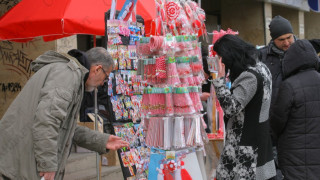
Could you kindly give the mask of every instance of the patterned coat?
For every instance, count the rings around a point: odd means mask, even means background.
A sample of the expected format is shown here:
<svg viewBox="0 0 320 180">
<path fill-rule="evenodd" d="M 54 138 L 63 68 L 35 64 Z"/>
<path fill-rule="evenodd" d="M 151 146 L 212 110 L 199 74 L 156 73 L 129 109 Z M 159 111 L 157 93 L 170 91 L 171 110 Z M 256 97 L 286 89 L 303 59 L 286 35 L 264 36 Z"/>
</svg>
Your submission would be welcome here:
<svg viewBox="0 0 320 180">
<path fill-rule="evenodd" d="M 268 179 L 276 175 L 275 166 L 272 154 L 272 146 L 269 131 L 269 123 L 268 119 L 269 115 L 269 110 L 271 98 L 271 75 L 269 70 L 263 63 L 259 62 L 256 66 L 250 68 L 246 71 L 242 72 L 238 78 L 234 81 L 230 90 L 225 85 L 224 78 L 218 78 L 213 81 L 217 97 L 224 112 L 227 121 L 225 146 L 217 168 L 217 179 L 226 179 L 231 180 L 244 179 L 242 180 L 254 179 L 261 180 Z"/>
</svg>

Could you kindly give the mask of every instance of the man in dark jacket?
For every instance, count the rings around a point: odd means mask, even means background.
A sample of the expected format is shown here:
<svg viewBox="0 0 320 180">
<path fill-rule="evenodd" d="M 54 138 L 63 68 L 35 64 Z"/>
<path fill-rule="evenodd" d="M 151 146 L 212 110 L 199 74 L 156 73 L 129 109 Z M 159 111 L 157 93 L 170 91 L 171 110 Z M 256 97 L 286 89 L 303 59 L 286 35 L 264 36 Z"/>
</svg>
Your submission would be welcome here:
<svg viewBox="0 0 320 180">
<path fill-rule="evenodd" d="M 319 58 L 320 56 L 320 39 L 313 39 L 309 40 L 309 41 L 312 45 L 316 51 L 316 52 Z"/>
<path fill-rule="evenodd" d="M 280 85 L 278 95 L 271 110 L 271 114 L 270 121 L 274 136 L 277 141 L 279 165 L 285 179 L 306 180 L 319 179 L 320 175 L 320 110 L 320 75 L 316 70 L 318 67 L 318 58 L 314 49 L 308 40 L 297 40 L 289 49 L 286 53 L 282 62 L 282 73 L 284 80 Z"/>
<path fill-rule="evenodd" d="M 266 47 L 260 49 L 260 60 L 267 65 L 272 75 L 272 91 L 271 108 L 277 96 L 279 87 L 282 81 L 281 66 L 282 68 L 281 62 L 288 48 L 298 39 L 294 36 L 292 27 L 290 21 L 289 21 L 279 15 L 274 17 L 270 23 L 269 28 L 272 39 Z M 320 39 L 313 39 L 309 40 L 313 47 L 318 54 L 320 51 Z"/>
<path fill-rule="evenodd" d="M 296 38 L 293 34 L 293 30 L 290 22 L 286 19 L 278 15 L 274 17 L 270 23 L 269 28 L 272 39 L 267 46 L 260 50 L 260 58 L 263 63 L 268 67 L 272 75 L 272 90 L 271 103 L 270 108 L 272 108 L 275 101 L 277 97 L 279 87 L 282 81 L 281 62 L 283 58 L 285 53 L 291 45 L 295 42 Z M 274 156 L 277 169 L 277 175 L 275 179 L 282 179 L 282 174 L 280 170 L 278 170 L 278 166 L 277 155 L 275 140 L 272 138 L 274 149 Z"/>
<path fill-rule="evenodd" d="M 292 26 L 288 20 L 280 16 L 275 16 L 270 23 L 269 28 L 272 39 L 268 45 L 260 50 L 260 57 L 262 62 L 266 64 L 270 71 L 272 75 L 272 91 L 271 108 L 273 103 L 276 98 L 279 86 L 282 81 L 281 66 L 281 61 L 283 58 L 285 53 L 288 49 L 295 41 L 295 37 L 293 34 Z"/>
</svg>

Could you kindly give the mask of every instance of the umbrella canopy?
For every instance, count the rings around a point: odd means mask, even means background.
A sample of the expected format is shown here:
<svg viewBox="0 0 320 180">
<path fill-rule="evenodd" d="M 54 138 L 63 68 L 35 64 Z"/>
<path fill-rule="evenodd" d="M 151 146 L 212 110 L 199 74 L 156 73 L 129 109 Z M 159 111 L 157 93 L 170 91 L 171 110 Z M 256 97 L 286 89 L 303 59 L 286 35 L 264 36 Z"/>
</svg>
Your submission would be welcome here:
<svg viewBox="0 0 320 180">
<path fill-rule="evenodd" d="M 23 0 L 15 6 L 0 18 L 0 40 L 9 40 L 21 42 L 25 42 L 31 40 L 36 37 L 42 36 L 45 41 L 48 41 L 76 34 L 80 34 L 105 35 L 105 12 L 111 8 L 111 0 L 31 0 Z M 141 15 L 146 20 L 151 20 L 156 16 L 155 4 L 153 0 L 138 0 L 136 10 L 137 8 L 137 14 Z M 116 9 L 120 10 L 126 0 L 118 0 L 117 3 Z"/>
</svg>

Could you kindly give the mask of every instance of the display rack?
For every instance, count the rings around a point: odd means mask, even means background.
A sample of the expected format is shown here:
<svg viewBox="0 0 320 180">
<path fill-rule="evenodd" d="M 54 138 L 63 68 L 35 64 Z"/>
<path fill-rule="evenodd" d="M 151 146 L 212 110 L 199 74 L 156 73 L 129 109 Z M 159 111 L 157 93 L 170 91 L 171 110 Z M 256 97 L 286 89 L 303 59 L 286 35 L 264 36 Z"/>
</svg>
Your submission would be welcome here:
<svg viewBox="0 0 320 180">
<path fill-rule="evenodd" d="M 125 179 L 165 179 L 169 178 L 178 179 L 206 179 L 206 175 L 203 160 L 196 157 L 204 152 L 203 145 L 209 141 L 204 129 L 204 121 L 201 112 L 203 110 L 200 98 L 201 86 L 205 79 L 203 73 L 201 49 L 201 45 L 198 40 L 198 36 L 205 35 L 205 14 L 195 1 L 188 0 L 155 0 L 158 16 L 152 25 L 152 36 L 143 38 L 143 27 L 130 22 L 115 20 L 107 21 L 108 50 L 114 59 L 118 69 L 112 74 L 109 83 L 109 93 L 113 98 L 113 108 L 116 114 L 116 121 L 125 123 L 114 123 L 115 134 L 130 142 L 130 148 L 117 151 Z M 131 106 L 133 98 L 138 92 L 142 94 L 140 108 L 130 115 L 130 109 L 138 106 Z M 128 123 L 135 119 L 131 117 L 141 118 L 140 125 Z M 129 35 L 129 46 L 124 46 L 123 36 Z"/>
</svg>

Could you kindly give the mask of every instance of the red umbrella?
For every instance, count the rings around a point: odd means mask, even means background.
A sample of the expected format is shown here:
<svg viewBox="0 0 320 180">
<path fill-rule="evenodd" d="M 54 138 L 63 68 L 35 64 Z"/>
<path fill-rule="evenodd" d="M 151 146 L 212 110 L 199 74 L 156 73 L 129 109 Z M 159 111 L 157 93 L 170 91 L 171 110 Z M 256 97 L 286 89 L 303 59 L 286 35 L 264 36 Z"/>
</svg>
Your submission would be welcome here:
<svg viewBox="0 0 320 180">
<path fill-rule="evenodd" d="M 15 6 L 0 18 L 0 40 L 9 40 L 23 42 L 31 40 L 35 37 L 42 36 L 45 41 L 48 41 L 76 34 L 105 35 L 105 12 L 111 8 L 111 0 L 23 0 Z M 156 13 L 154 0 L 138 0 L 136 10 L 137 8 L 137 14 L 141 15 L 146 20 L 150 20 L 155 17 Z M 117 0 L 117 9 L 120 10 L 125 0 Z"/>
</svg>

